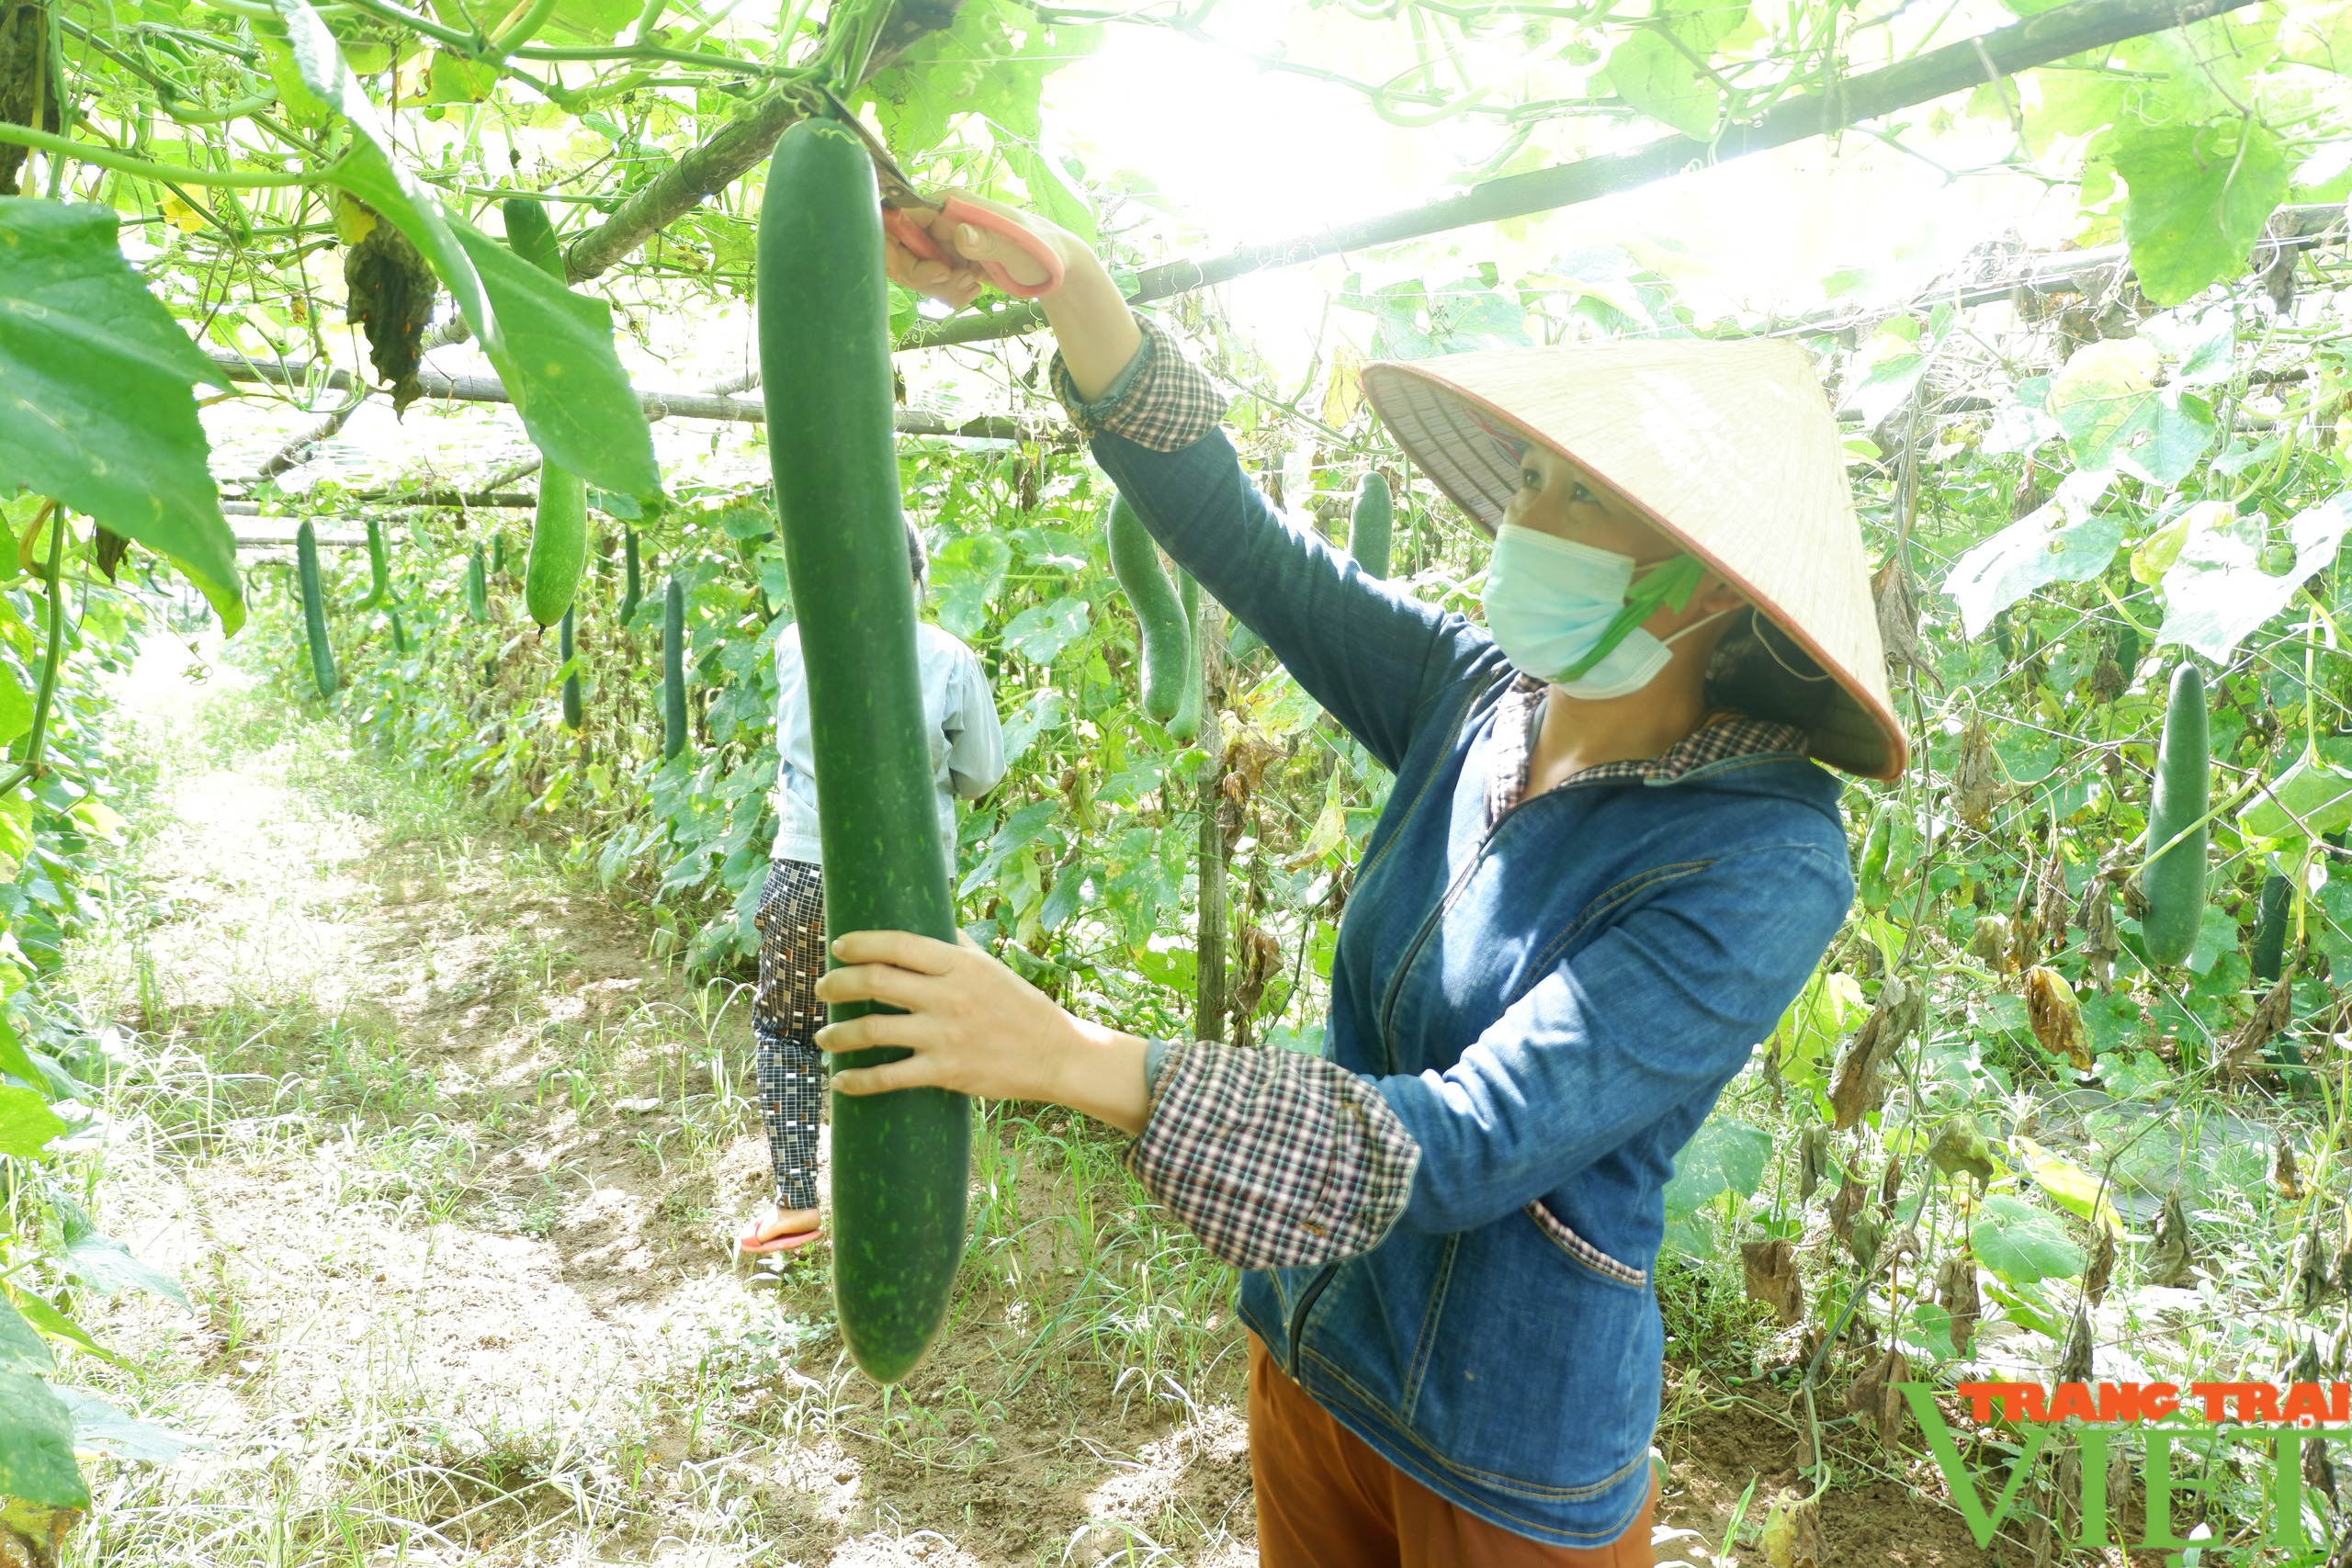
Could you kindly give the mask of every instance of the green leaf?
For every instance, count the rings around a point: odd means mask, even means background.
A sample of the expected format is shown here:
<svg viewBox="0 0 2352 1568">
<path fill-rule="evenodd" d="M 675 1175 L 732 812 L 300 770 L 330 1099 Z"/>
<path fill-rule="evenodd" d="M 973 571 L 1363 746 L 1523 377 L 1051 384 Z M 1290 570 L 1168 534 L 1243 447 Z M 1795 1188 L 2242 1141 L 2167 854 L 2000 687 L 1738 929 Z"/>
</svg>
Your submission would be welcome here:
<svg viewBox="0 0 2352 1568">
<path fill-rule="evenodd" d="M 7 1287 L 6 1296 L 38 1331 L 51 1337 L 64 1339 L 109 1364 L 122 1365 L 121 1359 L 100 1344 L 88 1332 L 37 1294 L 20 1288 Z"/>
<path fill-rule="evenodd" d="M 1060 872 L 1045 900 L 1040 916 L 1041 926 L 1048 932 L 1056 931 L 1079 908 L 1090 869 L 1083 864 L 1074 864 Z"/>
<path fill-rule="evenodd" d="M 1196 957 L 1192 949 L 1172 945 L 1163 949 L 1146 946 L 1130 950 L 1130 957 L 1137 972 L 1153 983 L 1179 992 L 1191 992 L 1196 985 Z"/>
<path fill-rule="evenodd" d="M 427 92 L 424 101 L 428 104 L 469 104 L 488 101 L 499 77 L 495 69 L 444 51 L 435 51 L 427 72 Z"/>
<path fill-rule="evenodd" d="M 2287 61 L 2344 74 L 2352 74 L 2352 5 L 2337 0 L 2335 4 L 2291 7 L 2278 35 L 2281 57 Z"/>
<path fill-rule="evenodd" d="M 1745 1197 L 1756 1190 L 1772 1152 L 1770 1134 L 1728 1117 L 1710 1117 L 1675 1156 L 1675 1174 L 1663 1191 L 1665 1208 L 1668 1214 L 1686 1214 L 1728 1191 Z"/>
<path fill-rule="evenodd" d="M 2000 611 L 2052 582 L 2091 581 L 2103 572 L 2122 541 L 2123 519 L 2089 511 L 2112 479 L 2106 471 L 2078 470 L 2063 480 L 2052 501 L 1962 555 L 1946 579 L 1942 590 L 1959 604 L 1964 636 L 1978 637 Z"/>
<path fill-rule="evenodd" d="M 2112 159 L 2130 188 L 2121 220 L 2132 266 L 2143 294 L 2160 305 L 2179 304 L 2213 283 L 2240 276 L 2270 213 L 2284 200 L 2288 186 L 2287 159 L 2267 130 L 2257 124 L 2234 121 L 2214 126 L 2141 129 L 2122 132 Z"/>
<path fill-rule="evenodd" d="M 2224 955 L 2234 955 L 2240 941 L 2239 928 L 2233 916 L 2220 905 L 2209 905 L 2202 913 L 2198 936 L 2186 964 L 2193 975 L 2207 976 Z"/>
<path fill-rule="evenodd" d="M 13 1024 L 4 1015 L 0 1015 L 0 1074 L 15 1077 L 36 1088 L 47 1081 L 25 1046 Z"/>
<path fill-rule="evenodd" d="M 1931 1163 L 1948 1178 L 1965 1172 L 1973 1177 L 1980 1188 L 1993 1179 L 1995 1169 L 1987 1142 L 1973 1116 L 1957 1116 L 1940 1128 L 1927 1151 Z"/>
<path fill-rule="evenodd" d="M 1012 561 L 1012 547 L 1002 537 L 993 535 L 972 535 L 956 538 L 932 557 L 931 585 L 940 597 L 938 623 L 948 632 L 967 640 L 977 636 L 987 623 L 988 607 L 1000 591 Z"/>
<path fill-rule="evenodd" d="M 1012 0 L 966 0 L 948 30 L 928 35 L 901 55 L 891 70 L 877 74 L 868 85 L 887 140 L 903 159 L 939 146 L 955 117 L 978 113 L 1000 123 L 1019 138 L 1034 141 L 1039 136 L 1039 104 L 1043 79 L 1060 66 L 1094 50 L 1102 35 L 1101 28 L 1045 21 Z"/>
<path fill-rule="evenodd" d="M 1059 728 L 1067 718 L 1067 705 L 1061 693 L 1051 688 L 1042 688 L 1032 694 L 1028 700 L 1003 719 L 1004 754 L 1008 767 L 1023 756 L 1039 735 Z"/>
<path fill-rule="evenodd" d="M 28 729 L 34 714 L 36 694 L 12 669 L 0 670 L 0 746 L 23 734 Z"/>
<path fill-rule="evenodd" d="M 503 349 L 491 355 L 534 441 L 551 463 L 576 473 L 605 491 L 639 497 L 658 495 L 662 482 L 646 416 L 615 349 L 610 308 L 604 300 L 577 293 L 461 220 L 447 222 L 477 270 L 497 313 Z"/>
<path fill-rule="evenodd" d="M 2163 522 L 2133 548 L 2129 568 L 2133 580 L 2146 586 L 2156 587 L 2178 558 L 2191 533 L 2200 527 L 2229 525 L 2236 515 L 2225 502 L 2201 502 L 2187 507 L 2169 522 Z"/>
<path fill-rule="evenodd" d="M 1610 84 L 1631 106 L 1696 140 L 1713 139 L 1721 117 L 1717 85 L 1693 62 L 1710 60 L 1725 40 L 1742 32 L 1749 20 L 1749 0 L 1660 0 L 1650 24 L 1633 34 L 1611 54 L 1605 72 Z"/>
<path fill-rule="evenodd" d="M 1086 634 L 1091 612 L 1085 600 L 1064 596 L 1046 605 L 1035 606 L 1022 613 L 1003 628 L 1003 645 L 1040 666 L 1051 664 L 1068 646 Z"/>
<path fill-rule="evenodd" d="M 73 1422 L 67 1407 L 42 1379 L 20 1372 L 0 1371 L 0 1496 L 51 1506 L 87 1508 L 90 1497 L 74 1456 Z"/>
<path fill-rule="evenodd" d="M 547 461 L 578 474 L 603 490 L 641 496 L 658 494 L 660 484 L 643 411 L 632 394 L 611 343 L 609 307 L 566 290 L 560 283 L 444 209 L 438 195 L 404 167 L 376 109 L 345 62 L 332 34 L 307 0 L 272 0 L 302 81 L 325 106 L 348 122 L 356 135 L 350 150 L 330 176 L 333 183 L 367 203 L 411 241 L 449 290 Z"/>
<path fill-rule="evenodd" d="M 2078 351 L 2051 382 L 2047 407 L 2068 439 L 2071 452 L 2085 468 L 2120 467 L 2155 485 L 2168 489 L 2185 477 L 2212 443 L 2217 429 L 2209 405 L 2177 383 L 2159 389 L 2154 384 L 2159 364 L 2157 344 L 2146 338 L 2101 341 Z M 2201 356 L 2210 345 L 2199 343 L 2188 345 Z M 2221 373 L 2230 371 L 2226 349 Z"/>
<path fill-rule="evenodd" d="M 2283 773 L 2272 780 L 2236 818 L 2240 831 L 2254 839 L 2315 837 L 2352 824 L 2352 772 L 2335 767 L 2308 747 L 2300 758 Z"/>
<path fill-rule="evenodd" d="M 66 1123 L 51 1111 L 44 1093 L 30 1088 L 0 1086 L 0 1155 L 27 1158 L 37 1156 L 48 1143 L 67 1132 Z"/>
<path fill-rule="evenodd" d="M 2298 514 L 2287 525 L 2296 558 L 2290 570 L 2275 577 L 2263 570 L 2264 523 L 2259 514 L 2193 532 L 2161 581 L 2167 609 L 2156 642 L 2183 645 L 2218 663 L 2226 663 L 2236 645 L 2287 605 L 2301 583 L 2333 560 L 2347 529 L 2352 529 L 2352 508 L 2341 493 Z"/>
<path fill-rule="evenodd" d="M 1611 52 L 1605 71 L 1609 85 L 1629 105 L 1649 118 L 1697 141 L 1712 140 L 1720 118 L 1721 99 L 1717 87 L 1675 43 L 1659 31 L 1645 28 L 1632 34 Z"/>
<path fill-rule="evenodd" d="M 67 1270 L 101 1296 L 110 1296 L 126 1288 L 141 1290 L 172 1302 L 187 1310 L 194 1310 L 177 1280 L 133 1257 L 121 1242 L 96 1231 L 87 1231 L 69 1241 L 62 1260 Z"/>
<path fill-rule="evenodd" d="M 1987 1196 L 1971 1230 L 1971 1245 L 1976 1258 L 1989 1270 L 2013 1284 L 2028 1284 L 2045 1279 L 2075 1277 L 2086 1266 L 2086 1255 L 2068 1236 L 2061 1222 L 2047 1213 L 2008 1194 Z"/>
<path fill-rule="evenodd" d="M 560 0 L 541 37 L 547 41 L 583 42 L 599 45 L 608 43 L 643 11 L 640 0 Z"/>
<path fill-rule="evenodd" d="M 191 389 L 195 383 L 228 384 L 130 266 L 118 246 L 116 215 L 99 206 L 0 197 L 0 473 L 169 558 L 207 597 L 232 633 L 245 618 L 231 531 L 222 514 Z"/>
<path fill-rule="evenodd" d="M 2237 337 L 2234 312 L 2224 305 L 2190 314 L 2176 311 L 2142 321 L 2139 333 L 2155 343 L 2169 356 L 2177 361 L 2170 377 L 2175 384 L 2191 387 L 2211 386 L 2228 381 L 2233 373 Z"/>
<path fill-rule="evenodd" d="M 54 1358 L 46 1342 L 5 1295 L 0 1295 L 0 1371 L 40 1374 L 54 1371 L 56 1368 Z"/>
<path fill-rule="evenodd" d="M 1015 138 L 1011 131 L 1001 130 L 996 139 L 997 148 L 1024 185 L 1032 205 L 1048 220 L 1078 236 L 1091 247 L 1100 246 L 1100 238 L 1093 210 L 1084 193 L 1063 170 L 1058 161 L 1036 144 Z"/>
<path fill-rule="evenodd" d="M 78 1452 L 116 1459 L 155 1463 L 172 1463 L 187 1448 L 209 1446 L 200 1440 L 152 1423 L 134 1418 L 96 1395 L 74 1386 L 53 1384 L 51 1389 L 66 1408 L 73 1424 L 74 1447 Z"/>
</svg>

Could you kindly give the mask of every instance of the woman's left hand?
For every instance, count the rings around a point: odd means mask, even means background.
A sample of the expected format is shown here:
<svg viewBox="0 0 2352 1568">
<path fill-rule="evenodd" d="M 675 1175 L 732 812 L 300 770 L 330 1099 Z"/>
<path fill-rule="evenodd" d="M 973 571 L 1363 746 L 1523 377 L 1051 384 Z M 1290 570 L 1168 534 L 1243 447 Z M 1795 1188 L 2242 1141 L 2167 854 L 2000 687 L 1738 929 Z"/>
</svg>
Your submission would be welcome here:
<svg viewBox="0 0 2352 1568">
<path fill-rule="evenodd" d="M 832 1070 L 831 1088 L 853 1096 L 928 1086 L 989 1098 L 1041 1100 L 1065 1104 L 1133 1133 L 1141 1130 L 1148 1110 L 1142 1081 L 1143 1041 L 1075 1017 L 965 937 L 960 946 L 901 931 L 845 933 L 831 945 L 839 965 L 818 978 L 815 994 L 828 1004 L 875 1002 L 903 1010 L 871 1013 L 820 1030 L 814 1043 L 828 1053 L 901 1046 L 914 1055 L 881 1066 Z"/>
</svg>

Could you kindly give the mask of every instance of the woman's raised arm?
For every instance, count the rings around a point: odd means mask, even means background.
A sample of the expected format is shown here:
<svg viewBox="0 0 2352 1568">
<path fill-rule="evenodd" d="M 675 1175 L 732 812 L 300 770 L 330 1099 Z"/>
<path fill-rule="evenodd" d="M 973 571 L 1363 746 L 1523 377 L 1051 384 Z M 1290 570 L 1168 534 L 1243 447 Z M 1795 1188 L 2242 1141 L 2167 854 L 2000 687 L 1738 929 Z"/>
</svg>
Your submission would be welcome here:
<svg viewBox="0 0 2352 1568">
<path fill-rule="evenodd" d="M 1097 257 L 1077 238 L 1041 219 L 959 193 L 958 200 L 1006 214 L 1051 245 L 1063 262 L 1064 282 L 1038 301 L 1061 347 L 1056 387 L 1093 441 L 1093 452 L 1163 548 L 1218 602 L 1257 633 L 1301 685 L 1388 768 L 1396 769 L 1441 694 L 1483 670 L 1498 675 L 1506 666 L 1484 631 L 1369 576 L 1320 538 L 1284 523 L 1252 484 L 1217 423 L 1224 401 L 1214 387 L 1164 334 L 1142 327 Z M 1042 281 L 1045 269 L 1010 239 L 938 216 L 932 230 L 945 252 L 967 261 L 921 260 L 892 242 L 885 244 L 890 275 L 903 285 L 959 306 L 974 299 L 987 277 L 981 263 L 1000 264 L 1017 283 Z"/>
</svg>

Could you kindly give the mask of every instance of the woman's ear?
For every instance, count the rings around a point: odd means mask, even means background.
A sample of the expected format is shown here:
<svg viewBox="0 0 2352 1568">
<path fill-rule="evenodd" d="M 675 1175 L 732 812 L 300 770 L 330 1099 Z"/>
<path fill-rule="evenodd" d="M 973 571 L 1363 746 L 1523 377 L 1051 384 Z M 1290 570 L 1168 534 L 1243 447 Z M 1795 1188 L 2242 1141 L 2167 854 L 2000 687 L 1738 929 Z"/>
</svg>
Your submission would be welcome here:
<svg viewBox="0 0 2352 1568">
<path fill-rule="evenodd" d="M 1716 615 L 1749 606 L 1752 601 L 1720 576 L 1710 572 L 1707 586 L 1693 597 L 1702 615 Z"/>
</svg>

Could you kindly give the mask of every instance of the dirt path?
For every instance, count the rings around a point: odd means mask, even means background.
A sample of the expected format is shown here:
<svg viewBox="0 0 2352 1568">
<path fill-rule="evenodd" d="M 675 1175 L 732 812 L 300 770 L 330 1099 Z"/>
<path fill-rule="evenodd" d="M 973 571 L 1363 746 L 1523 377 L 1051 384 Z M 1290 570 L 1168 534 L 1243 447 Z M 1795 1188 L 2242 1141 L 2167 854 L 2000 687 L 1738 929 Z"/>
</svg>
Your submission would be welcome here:
<svg viewBox="0 0 2352 1568">
<path fill-rule="evenodd" d="M 821 1260 L 756 1271 L 734 1257 L 731 1232 L 764 1191 L 763 1151 L 743 1089 L 748 1000 L 735 985 L 693 986 L 647 953 L 650 924 L 541 845 L 489 831 L 440 791 L 354 751 L 336 726 L 292 717 L 224 670 L 195 692 L 171 661 L 147 661 L 131 689 L 148 777 L 132 801 L 114 917 L 76 959 L 92 1010 L 121 1021 L 134 1073 L 115 1096 L 99 1197 L 109 1228 L 186 1282 L 198 1316 L 125 1296 L 105 1305 L 106 1335 L 135 1365 L 109 1386 L 143 1415 L 206 1435 L 216 1447 L 172 1470 L 112 1469 L 74 1558 L 114 1564 L 586 1564 L 1255 1562 L 1231 1278 L 1143 1205 L 1105 1143 L 1058 1113 L 993 1116 L 978 1139 L 973 1260 L 944 1345 L 904 1388 L 883 1393 L 849 1369 L 831 1333 Z M 1678 1462 L 1659 1558 L 1707 1564 L 1748 1479 L 1759 1475 L 1751 1526 L 1794 1460 L 1785 1427 L 1707 1410 L 1668 1445 Z M 1838 1562 L 1979 1562 L 1954 1518 L 1884 1484 L 1829 1500 Z"/>
</svg>

